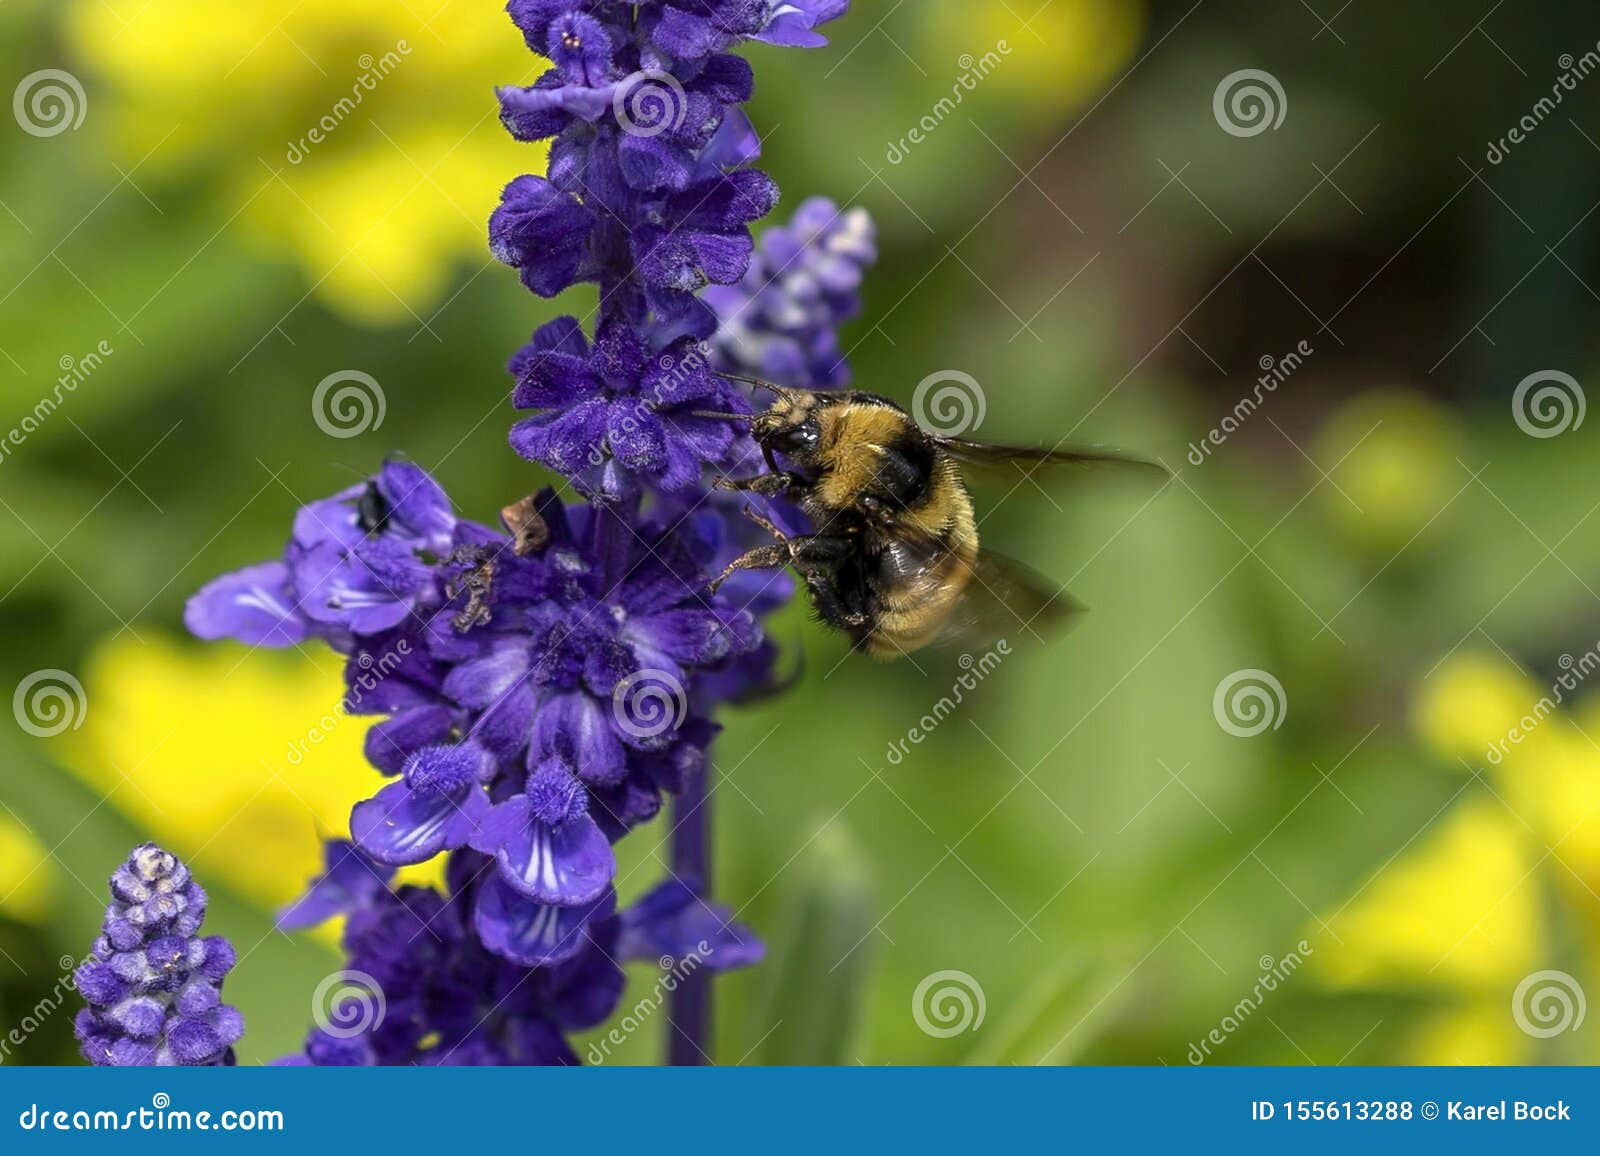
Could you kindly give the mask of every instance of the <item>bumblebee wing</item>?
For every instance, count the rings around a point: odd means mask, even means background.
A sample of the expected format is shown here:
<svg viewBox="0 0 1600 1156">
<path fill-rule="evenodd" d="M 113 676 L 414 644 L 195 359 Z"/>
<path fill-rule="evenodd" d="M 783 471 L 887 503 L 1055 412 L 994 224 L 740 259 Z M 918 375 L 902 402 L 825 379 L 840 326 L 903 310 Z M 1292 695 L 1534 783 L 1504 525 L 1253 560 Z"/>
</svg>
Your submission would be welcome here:
<svg viewBox="0 0 1600 1156">
<path fill-rule="evenodd" d="M 1134 468 L 1166 476 L 1169 471 L 1158 463 L 1105 448 L 1062 445 L 1051 447 L 1026 447 L 992 444 L 930 434 L 930 440 L 953 458 L 964 464 L 980 469 L 1029 472 L 1042 466 L 1107 464 Z"/>
<path fill-rule="evenodd" d="M 961 599 L 936 638 L 935 646 L 986 644 L 1002 638 L 1017 640 L 1028 637 L 1045 638 L 1065 628 L 1085 610 L 1070 594 L 1022 564 L 991 551 L 982 551 L 971 566 L 972 574 Z"/>
</svg>

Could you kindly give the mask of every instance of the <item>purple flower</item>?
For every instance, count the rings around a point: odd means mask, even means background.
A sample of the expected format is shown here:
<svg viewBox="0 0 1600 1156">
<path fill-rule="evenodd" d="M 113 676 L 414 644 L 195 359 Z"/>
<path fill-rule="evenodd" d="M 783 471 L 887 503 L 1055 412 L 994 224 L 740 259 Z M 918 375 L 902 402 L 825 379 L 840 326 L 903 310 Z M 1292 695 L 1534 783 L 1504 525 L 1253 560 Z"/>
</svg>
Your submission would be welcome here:
<svg viewBox="0 0 1600 1156">
<path fill-rule="evenodd" d="M 286 931 L 315 927 L 339 914 L 345 914 L 369 905 L 378 894 L 386 890 L 395 872 L 394 867 L 376 862 L 346 840 L 328 840 L 324 846 L 325 871 L 312 882 L 302 897 L 278 914 L 277 927 Z"/>
<path fill-rule="evenodd" d="M 358 874 L 367 864 L 412 865 L 469 845 L 491 857 L 520 914 L 529 904 L 582 908 L 603 894 L 616 870 L 610 843 L 658 812 L 662 792 L 677 792 L 700 769 L 715 728 L 696 711 L 687 691 L 697 676 L 732 664 L 757 651 L 763 639 L 752 615 L 725 598 L 704 596 L 720 520 L 712 511 L 675 515 L 670 524 L 642 518 L 608 556 L 602 550 L 609 519 L 586 507 L 566 507 L 548 491 L 529 501 L 544 535 L 539 549 L 518 554 L 514 538 L 471 522 L 457 522 L 449 549 L 431 566 L 428 619 L 351 643 L 347 711 L 388 716 L 368 733 L 368 752 L 377 767 L 402 776 L 353 808 L 350 827 L 357 857 L 342 857 L 301 904 L 309 914 L 338 910 L 355 888 L 372 889 Z"/>
<path fill-rule="evenodd" d="M 221 1002 L 220 987 L 235 961 L 235 952 L 226 938 L 198 936 L 205 912 L 207 896 L 176 857 L 150 842 L 137 847 L 110 878 L 112 900 L 91 956 L 76 970 L 76 987 L 88 1005 L 76 1017 L 75 1030 L 87 1061 L 102 1066 L 232 1065 L 234 1044 L 243 1035 L 244 1021 L 236 1009 Z"/>
<path fill-rule="evenodd" d="M 497 1065 L 565 1065 L 579 1062 L 564 1034 L 596 1026 L 611 1014 L 624 985 L 615 945 L 620 923 L 609 911 L 597 918 L 554 917 L 547 922 L 563 930 L 544 936 L 555 949 L 535 968 L 488 949 L 489 938 L 475 927 L 474 909 L 483 907 L 481 893 L 495 877 L 486 860 L 465 851 L 452 860 L 449 898 L 431 889 L 408 886 L 380 890 L 350 912 L 343 937 L 350 975 L 360 974 L 360 987 L 345 990 L 308 1037 L 304 1055 L 288 1061 L 337 1066 L 381 1064 Z"/>
<path fill-rule="evenodd" d="M 551 179 L 524 175 L 508 185 L 490 223 L 490 249 L 500 261 L 519 269 L 525 286 L 542 296 L 553 296 L 582 281 L 596 281 L 612 311 L 659 348 L 682 336 L 706 337 L 715 329 L 715 317 L 694 294 L 709 284 L 735 284 L 744 276 L 753 248 L 748 225 L 770 212 L 779 199 L 775 183 L 755 169 L 741 169 L 690 183 L 689 177 L 663 176 L 672 159 L 658 138 L 640 138 L 605 127 L 595 135 L 591 150 L 568 180 L 582 191 L 583 198 L 556 183 L 560 174 L 553 156 Z M 641 192 L 634 185 L 667 186 Z M 622 146 L 619 141 L 651 143 Z"/>
<path fill-rule="evenodd" d="M 718 329 L 713 343 L 717 368 L 794 386 L 811 388 L 848 385 L 848 371 L 839 347 L 837 328 L 860 311 L 860 287 L 865 270 L 876 261 L 875 229 L 864 208 L 840 210 L 827 198 L 812 198 L 803 203 L 786 226 L 775 226 L 762 234 L 757 255 L 738 286 L 710 286 L 703 295 L 719 317 Z"/>
<path fill-rule="evenodd" d="M 504 883 L 527 898 L 546 906 L 575 907 L 595 901 L 609 887 L 617 866 L 609 841 L 591 816 L 587 792 L 564 759 L 550 755 L 528 774 L 523 790 L 497 805 L 474 836 L 473 847 L 495 858 Z"/>
<path fill-rule="evenodd" d="M 458 744 L 426 747 L 410 755 L 405 764 L 403 780 L 384 787 L 373 798 L 355 805 L 350 820 L 351 834 L 359 848 L 378 862 L 394 865 L 423 863 L 443 851 L 465 846 L 489 812 L 489 802 L 483 786 L 495 776 L 496 766 L 492 754 L 471 741 Z"/>
<path fill-rule="evenodd" d="M 776 45 L 802 47 L 820 47 L 827 43 L 826 38 L 814 30 L 821 25 L 843 16 L 848 9 L 849 0 L 777 0 L 770 4 L 766 21 L 757 39 Z"/>
<path fill-rule="evenodd" d="M 232 638 L 253 645 L 288 646 L 314 635 L 333 641 L 385 631 L 426 610 L 435 591 L 430 561 L 450 549 L 455 519 L 447 498 L 434 480 L 412 463 L 392 459 L 371 480 L 301 509 L 282 561 L 259 564 L 214 580 L 189 600 L 184 619 L 191 632 L 204 639 Z"/>
<path fill-rule="evenodd" d="M 661 0 L 650 6 L 657 11 L 650 30 L 651 43 L 665 54 L 680 59 L 692 59 L 735 43 L 740 39 L 754 39 L 785 46 L 816 47 L 828 43 L 814 28 L 845 14 L 849 0 Z"/>
<path fill-rule="evenodd" d="M 519 408 L 543 411 L 514 425 L 510 443 L 523 456 L 569 476 L 583 488 L 612 499 L 624 495 L 638 476 L 667 492 L 680 492 L 700 482 L 707 466 L 723 465 L 738 436 L 728 422 L 695 415 L 697 410 L 749 410 L 740 391 L 713 373 L 695 343 L 683 338 L 653 357 L 620 318 L 603 325 L 591 349 L 575 318 L 563 317 L 544 325 L 510 363 L 519 380 L 512 399 Z"/>
<path fill-rule="evenodd" d="M 690 960 L 713 971 L 727 971 L 759 963 L 765 954 L 764 946 L 748 928 L 734 922 L 726 907 L 706 901 L 696 886 L 675 877 L 659 885 L 622 916 L 622 930 L 618 950 L 624 960 L 672 960 L 679 963 Z"/>
<path fill-rule="evenodd" d="M 600 284 L 602 320 L 619 316 L 654 353 L 679 337 L 709 337 L 716 318 L 695 294 L 708 285 L 735 285 L 744 274 L 753 250 L 748 226 L 775 206 L 778 190 L 766 176 L 746 167 L 759 153 L 758 137 L 740 108 L 754 91 L 751 66 L 726 51 L 751 38 L 795 46 L 824 44 L 815 27 L 844 13 L 846 0 L 680 0 L 634 5 L 513 0 L 508 9 L 534 51 L 548 55 L 554 66 L 531 86 L 500 89 L 502 118 L 513 135 L 522 140 L 552 139 L 548 178 L 524 176 L 508 185 L 490 224 L 490 246 L 497 258 L 518 269 L 527 288 L 550 297 L 581 281 Z"/>
</svg>

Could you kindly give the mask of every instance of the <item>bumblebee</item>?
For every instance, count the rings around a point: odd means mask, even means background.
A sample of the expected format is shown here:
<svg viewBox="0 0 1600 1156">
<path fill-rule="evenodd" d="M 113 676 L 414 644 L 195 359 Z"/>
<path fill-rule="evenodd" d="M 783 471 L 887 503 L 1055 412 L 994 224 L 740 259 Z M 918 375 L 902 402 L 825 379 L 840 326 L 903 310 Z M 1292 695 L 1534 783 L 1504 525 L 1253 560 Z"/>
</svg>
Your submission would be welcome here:
<svg viewBox="0 0 1600 1156">
<path fill-rule="evenodd" d="M 792 537 L 748 508 L 745 512 L 776 539 L 736 558 L 710 586 L 713 592 L 737 570 L 792 567 L 800 577 L 822 622 L 846 633 L 872 658 L 887 661 L 936 643 L 994 638 L 1007 631 L 1045 632 L 1078 608 L 1068 595 L 1020 565 L 981 548 L 974 510 L 962 467 L 1031 471 L 1046 464 L 1121 463 L 1165 472 L 1160 466 L 1110 451 L 1073 447 L 1031 448 L 987 444 L 928 432 L 891 399 L 860 391 L 808 391 L 725 374 L 771 392 L 777 400 L 761 413 L 705 415 L 747 421 L 770 472 L 746 479 L 718 478 L 718 488 L 793 499 L 814 525 L 813 533 Z"/>
</svg>

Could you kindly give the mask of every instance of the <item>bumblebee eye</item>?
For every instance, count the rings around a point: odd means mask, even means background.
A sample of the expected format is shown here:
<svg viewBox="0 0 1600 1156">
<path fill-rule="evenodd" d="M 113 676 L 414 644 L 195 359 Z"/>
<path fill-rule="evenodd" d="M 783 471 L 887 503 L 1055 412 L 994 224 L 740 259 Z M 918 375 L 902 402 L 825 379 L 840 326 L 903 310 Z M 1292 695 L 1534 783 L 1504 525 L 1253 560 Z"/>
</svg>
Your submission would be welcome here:
<svg viewBox="0 0 1600 1156">
<path fill-rule="evenodd" d="M 820 432 L 815 420 L 811 419 L 800 425 L 778 432 L 773 439 L 774 448 L 786 453 L 803 453 L 815 450 L 820 442 Z"/>
</svg>

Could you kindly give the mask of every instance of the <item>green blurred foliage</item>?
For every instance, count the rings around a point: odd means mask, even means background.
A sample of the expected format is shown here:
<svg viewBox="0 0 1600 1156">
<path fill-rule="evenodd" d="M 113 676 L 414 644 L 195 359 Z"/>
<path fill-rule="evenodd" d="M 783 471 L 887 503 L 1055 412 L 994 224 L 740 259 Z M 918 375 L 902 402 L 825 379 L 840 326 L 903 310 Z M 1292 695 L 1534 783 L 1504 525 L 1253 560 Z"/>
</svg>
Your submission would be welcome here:
<svg viewBox="0 0 1600 1156">
<path fill-rule="evenodd" d="M 1446 3 L 1342 14 L 1329 31 L 1298 5 L 1045 4 L 1098 39 L 1066 51 L 1012 28 L 1027 83 L 998 74 L 898 165 L 885 154 L 995 39 L 957 0 L 882 9 L 861 2 L 821 54 L 752 51 L 761 85 L 752 109 L 788 207 L 814 193 L 869 207 L 884 250 L 847 343 L 859 382 L 904 400 L 928 372 L 959 366 L 985 385 L 988 438 L 1115 443 L 1164 460 L 1178 476 L 1164 488 L 1088 478 L 1048 490 L 981 485 L 985 541 L 1066 582 L 1092 613 L 1048 648 L 1025 638 L 927 743 L 888 755 L 963 673 L 948 656 L 876 667 L 789 608 L 772 628 L 803 660 L 804 676 L 787 696 L 728 713 L 716 760 L 717 892 L 770 940 L 765 966 L 719 980 L 718 1057 L 725 1062 L 1178 1063 L 1254 983 L 1263 957 L 1279 958 L 1400 856 L 1460 794 L 1492 791 L 1417 738 L 1409 704 L 1438 662 L 1462 649 L 1497 651 L 1540 674 L 1600 637 L 1600 535 L 1589 485 L 1595 423 L 1548 440 L 1525 437 L 1508 416 L 1510 390 L 1530 371 L 1594 366 L 1595 224 L 1598 80 L 1483 179 L 1483 153 L 1548 87 L 1560 52 L 1582 53 L 1600 38 L 1594 14 L 1550 3 L 1488 22 Z M 109 635 L 180 632 L 183 599 L 212 574 L 277 553 L 297 505 L 341 487 L 398 447 L 436 474 L 468 514 L 482 518 L 545 480 L 506 449 L 505 357 L 550 315 L 591 310 L 593 293 L 542 303 L 485 256 L 423 326 L 361 327 L 311 298 L 303 272 L 247 243 L 196 186 L 145 183 L 114 164 L 92 126 L 102 91 L 85 69 L 91 105 L 84 130 L 47 138 L 0 130 L 0 428 L 12 425 L 100 340 L 115 349 L 55 414 L 0 462 L 0 688 L 44 666 L 73 670 Z M 42 927 L 0 921 L 0 1025 L 34 1006 L 93 937 L 105 874 L 145 832 L 60 770 L 59 747 L 5 731 L 0 799 L 48 847 L 60 899 Z M 1289 983 L 1216 1052 L 1220 1062 L 1397 1062 L 1411 1055 L 1418 1024 L 1460 997 L 1447 988 L 1337 991 L 1306 976 Z M 229 989 L 251 1024 L 241 1059 L 255 1063 L 296 1048 L 316 982 L 337 964 L 327 945 L 273 932 L 269 916 L 213 880 L 213 925 L 246 956 Z M 1270 69 L 1289 95 L 1284 128 L 1245 140 L 1219 131 L 1211 101 L 1219 77 L 1246 66 Z M 53 3 L 0 5 L 0 77 L 76 65 Z M 360 369 L 382 382 L 388 409 L 382 428 L 334 442 L 312 421 L 311 389 L 340 369 Z M 1241 739 L 1216 725 L 1212 689 L 1242 668 L 1271 670 L 1288 691 L 1282 727 Z M 988 1012 L 978 1031 L 930 1036 L 911 1013 L 919 982 L 952 968 L 980 984 Z M 1306 338 L 1316 353 L 1201 467 L 1185 454 L 1253 388 L 1261 355 L 1280 356 Z M 666 853 L 642 833 L 621 849 L 624 898 L 648 887 Z M 70 1061 L 69 1007 L 6 1060 Z M 1592 957 L 1595 910 L 1553 903 L 1552 938 Z M 665 1024 L 656 1016 L 607 1062 L 653 1062 Z M 1537 1059 L 1596 1058 L 1593 1027 L 1567 1050 L 1525 1053 Z M 205 726 L 205 702 L 173 703 L 174 725 Z"/>
</svg>

